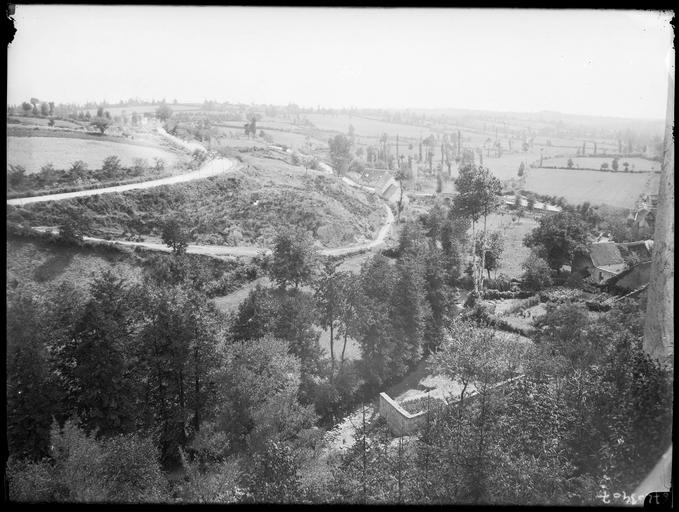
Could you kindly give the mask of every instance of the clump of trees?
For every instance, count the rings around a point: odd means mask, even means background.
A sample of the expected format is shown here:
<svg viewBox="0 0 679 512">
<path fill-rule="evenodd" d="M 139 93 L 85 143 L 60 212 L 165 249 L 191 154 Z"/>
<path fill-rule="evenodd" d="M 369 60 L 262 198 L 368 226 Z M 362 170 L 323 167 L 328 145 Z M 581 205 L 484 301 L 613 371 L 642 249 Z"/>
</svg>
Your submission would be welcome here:
<svg viewBox="0 0 679 512">
<path fill-rule="evenodd" d="M 483 286 L 483 270 L 486 266 L 485 258 L 488 252 L 487 227 L 487 216 L 499 207 L 499 195 L 501 191 L 501 184 L 487 168 L 477 167 L 472 164 L 461 168 L 458 178 L 454 181 L 459 194 L 454 198 L 453 208 L 456 213 L 470 220 L 472 231 L 472 276 L 474 284 L 474 292 L 478 295 Z M 481 259 L 480 266 L 477 262 L 477 247 L 476 224 L 483 218 L 483 229 L 480 240 L 481 250 Z"/>
<path fill-rule="evenodd" d="M 539 226 L 526 236 L 524 240 L 524 245 L 535 250 L 537 255 L 546 261 L 550 268 L 558 273 L 563 265 L 570 264 L 574 256 L 581 251 L 585 251 L 590 238 L 591 228 L 579 215 L 566 211 L 562 211 L 539 219 Z"/>
</svg>

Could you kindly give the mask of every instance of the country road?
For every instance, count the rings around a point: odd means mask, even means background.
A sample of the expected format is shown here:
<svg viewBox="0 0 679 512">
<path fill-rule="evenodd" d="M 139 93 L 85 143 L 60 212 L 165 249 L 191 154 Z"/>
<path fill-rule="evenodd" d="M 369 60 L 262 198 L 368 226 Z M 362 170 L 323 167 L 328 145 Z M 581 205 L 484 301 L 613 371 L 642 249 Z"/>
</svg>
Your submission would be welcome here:
<svg viewBox="0 0 679 512">
<path fill-rule="evenodd" d="M 271 249 L 253 246 L 196 245 L 192 244 L 187 247 L 187 253 L 206 255 L 216 257 L 255 257 L 261 255 L 267 255 L 272 253 Z M 360 244 L 328 249 L 322 249 L 317 252 L 324 256 L 344 256 L 374 249 L 383 243 L 394 221 L 394 217 L 390 208 L 384 204 L 387 214 L 387 219 L 374 240 Z M 170 248 L 163 243 L 125 241 L 121 240 L 108 240 L 94 237 L 84 236 L 83 240 L 127 246 L 137 246 L 159 251 L 170 252 Z M 39 232 L 49 232 L 57 234 L 59 229 L 52 228 L 36 227 L 35 230 Z"/>
<path fill-rule="evenodd" d="M 210 177 L 218 175 L 234 169 L 236 162 L 233 160 L 221 158 L 209 161 L 199 169 L 195 171 L 165 178 L 130 184 L 71 192 L 12 199 L 7 200 L 7 205 L 23 205 L 41 202 L 65 200 L 70 199 L 110 193 L 120 193 L 132 190 L 146 189 L 164 185 L 171 185 Z"/>
<path fill-rule="evenodd" d="M 118 193 L 186 182 L 218 175 L 235 169 L 237 165 L 234 160 L 223 158 L 216 158 L 208 161 L 197 171 L 170 177 L 138 183 L 64 193 L 12 199 L 7 200 L 7 205 L 23 205 L 41 202 L 63 200 L 109 193 Z M 255 257 L 261 255 L 271 254 L 271 249 L 251 246 L 193 245 L 187 246 L 187 253 L 206 255 L 216 257 Z M 394 221 L 394 216 L 388 204 L 383 202 L 387 215 L 386 223 L 380 228 L 377 236 L 374 240 L 360 244 L 328 249 L 320 249 L 319 254 L 326 256 L 343 256 L 350 255 L 373 249 L 384 243 Z M 170 248 L 163 244 L 150 242 L 137 242 L 118 240 L 107 240 L 99 238 L 84 236 L 83 240 L 129 246 L 137 246 L 160 251 L 169 252 Z M 184 141 L 167 133 L 163 128 L 158 128 L 157 132 L 162 136 L 167 138 L 187 151 L 206 150 L 200 143 Z M 343 180 L 347 185 L 374 193 L 374 188 L 361 185 L 344 176 Z M 57 233 L 59 231 L 52 228 L 33 228 L 37 231 Z M 332 168 L 324 163 L 320 163 L 326 172 L 333 173 Z"/>
</svg>

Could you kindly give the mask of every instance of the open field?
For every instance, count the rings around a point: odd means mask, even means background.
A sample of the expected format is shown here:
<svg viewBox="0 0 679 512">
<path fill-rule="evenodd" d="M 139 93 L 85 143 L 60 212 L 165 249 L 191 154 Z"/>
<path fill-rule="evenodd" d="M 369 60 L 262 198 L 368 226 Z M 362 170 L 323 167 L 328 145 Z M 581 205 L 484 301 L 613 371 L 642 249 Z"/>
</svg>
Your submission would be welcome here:
<svg viewBox="0 0 679 512">
<path fill-rule="evenodd" d="M 531 151 L 524 153 L 516 153 L 504 154 L 499 158 L 483 156 L 483 166 L 488 168 L 494 176 L 501 180 L 505 180 L 518 177 L 518 170 L 521 163 L 524 161 L 526 170 L 532 161 L 539 160 L 539 151 Z"/>
<path fill-rule="evenodd" d="M 273 144 L 281 144 L 294 149 L 304 150 L 308 140 L 312 147 L 323 149 L 327 148 L 327 141 L 326 141 L 297 132 L 304 129 L 290 124 L 262 122 L 257 125 L 258 134 L 261 129 L 268 135 L 273 138 Z M 258 138 L 255 140 L 246 138 L 243 132 L 242 123 L 220 123 L 219 130 L 222 135 L 226 135 L 232 133 L 243 139 L 223 139 L 227 145 L 233 145 L 238 146 L 240 140 L 251 145 L 256 142 L 260 144 L 269 144 Z"/>
<path fill-rule="evenodd" d="M 379 137 L 383 132 L 394 136 L 398 133 L 402 137 L 420 138 L 420 134 L 425 137 L 429 134 L 429 129 L 411 125 L 387 122 L 360 117 L 345 115 L 319 114 L 311 113 L 304 116 L 318 128 L 322 130 L 347 133 L 350 125 L 354 125 L 355 133 L 359 135 Z"/>
<path fill-rule="evenodd" d="M 105 107 L 104 110 L 110 112 L 111 116 L 120 116 L 124 112 L 129 115 L 135 112 L 139 114 L 148 113 L 155 113 L 159 105 L 145 105 L 141 106 L 115 106 Z M 201 104 L 173 104 L 169 101 L 168 104 L 173 111 L 194 111 L 203 109 Z M 91 115 L 96 115 L 97 109 L 84 109 L 83 112 L 90 112 Z"/>
<path fill-rule="evenodd" d="M 577 204 L 587 201 L 593 205 L 602 204 L 623 208 L 631 208 L 640 194 L 644 192 L 658 193 L 660 175 L 656 174 L 609 173 L 580 170 L 540 169 L 529 169 L 524 189 L 540 194 L 562 196 L 570 203 Z"/>
<path fill-rule="evenodd" d="M 8 125 L 14 125 L 37 126 L 47 127 L 49 122 L 49 118 L 24 116 L 8 116 Z M 55 119 L 54 122 L 55 127 L 60 128 L 81 129 L 86 123 L 79 123 L 57 119 Z"/>
<path fill-rule="evenodd" d="M 513 223 L 511 213 L 503 211 L 489 215 L 487 222 L 487 228 L 489 232 L 494 231 L 500 231 L 504 239 L 504 249 L 500 261 L 500 266 L 497 272 L 491 272 L 491 276 L 496 273 L 498 276 L 503 274 L 511 278 L 518 278 L 523 274 L 523 270 L 521 266 L 524 261 L 530 254 L 530 250 L 523 245 L 523 238 L 533 229 L 538 226 L 538 222 L 533 218 L 529 216 L 524 216 Z M 478 225 L 478 229 L 482 229 L 482 219 Z"/>
<path fill-rule="evenodd" d="M 22 137 L 8 136 L 7 141 L 7 164 L 22 165 L 28 173 L 38 173 L 43 165 L 51 162 L 56 169 L 68 169 L 75 160 L 82 160 L 91 168 L 101 168 L 104 159 L 112 155 L 119 156 L 123 166 L 131 166 L 136 158 L 143 158 L 152 163 L 154 158 L 162 158 L 168 166 L 174 164 L 177 160 L 177 154 L 164 149 L 121 142 L 100 141 L 66 137 Z"/>
<path fill-rule="evenodd" d="M 619 168 L 618 172 L 624 172 L 624 162 L 629 163 L 630 170 L 641 171 L 661 171 L 661 164 L 658 162 L 637 157 L 621 157 L 619 160 Z M 594 169 L 599 169 L 603 163 L 607 163 L 610 170 L 613 157 L 572 157 L 574 167 Z M 543 160 L 543 165 L 548 166 L 567 167 L 568 158 L 552 158 Z"/>
</svg>

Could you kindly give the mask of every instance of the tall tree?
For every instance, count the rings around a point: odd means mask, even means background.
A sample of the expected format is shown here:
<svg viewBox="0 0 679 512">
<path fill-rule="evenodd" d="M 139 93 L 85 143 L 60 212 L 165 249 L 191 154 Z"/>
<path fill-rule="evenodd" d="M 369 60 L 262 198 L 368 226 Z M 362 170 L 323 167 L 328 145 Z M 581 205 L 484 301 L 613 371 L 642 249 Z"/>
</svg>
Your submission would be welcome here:
<svg viewBox="0 0 679 512">
<path fill-rule="evenodd" d="M 330 156 L 333 168 L 338 176 L 345 174 L 351 161 L 351 141 L 343 134 L 339 134 L 329 140 Z"/>
<path fill-rule="evenodd" d="M 334 376 L 335 370 L 335 334 L 342 318 L 342 312 L 348 307 L 343 303 L 347 300 L 346 291 L 346 284 L 349 274 L 345 272 L 337 272 L 333 263 L 327 263 L 319 279 L 314 283 L 316 304 L 320 315 L 321 328 L 329 329 L 330 335 L 331 375 L 331 381 Z"/>
<path fill-rule="evenodd" d="M 367 381 L 373 386 L 378 386 L 388 379 L 393 353 L 393 339 L 391 335 L 390 312 L 390 306 L 393 289 L 396 278 L 395 271 L 387 258 L 381 255 L 376 255 L 365 262 L 362 267 L 360 276 L 363 300 L 363 305 L 359 322 L 361 326 L 358 341 L 361 347 L 362 356 L 361 367 Z"/>
<path fill-rule="evenodd" d="M 422 269 L 420 263 L 413 256 L 407 255 L 397 263 L 395 271 L 396 277 L 390 300 L 391 304 L 389 320 L 392 328 L 393 344 L 391 360 L 390 376 L 400 376 L 420 360 L 422 353 L 423 337 L 426 317 L 430 315 L 425 299 L 425 289 Z"/>
<path fill-rule="evenodd" d="M 291 228 L 283 231 L 275 237 L 274 242 L 273 254 L 269 271 L 271 278 L 283 289 L 292 284 L 297 288 L 302 284 L 309 283 L 312 279 L 318 262 L 317 252 L 313 245 L 313 240 L 310 233 L 300 228 Z"/>
<path fill-rule="evenodd" d="M 476 260 L 476 238 L 475 225 L 482 216 L 484 220 L 483 239 L 482 247 L 485 247 L 487 217 L 498 205 L 498 196 L 501 190 L 501 185 L 498 179 L 493 176 L 487 168 L 477 167 L 473 165 L 469 165 L 462 168 L 455 182 L 458 193 L 454 200 L 453 209 L 459 214 L 468 218 L 472 224 L 472 247 L 474 290 L 478 295 L 483 283 L 483 269 L 485 262 L 483 256 L 480 269 Z M 485 255 L 485 251 L 481 254 Z"/>
<path fill-rule="evenodd" d="M 90 290 L 91 299 L 85 304 L 82 314 L 74 323 L 71 336 L 62 340 L 59 346 L 58 370 L 67 393 L 67 399 L 88 429 L 98 429 L 101 433 L 108 434 L 133 431 L 136 425 L 137 414 L 136 401 L 139 392 L 133 347 L 136 327 L 131 290 L 125 281 L 117 277 L 110 271 L 106 271 L 92 283 Z"/>
<path fill-rule="evenodd" d="M 500 260 L 504 247 L 504 240 L 501 231 L 495 231 L 487 235 L 485 243 L 485 249 L 483 249 L 483 241 L 480 239 L 477 243 L 477 256 L 482 258 L 484 264 L 483 268 L 487 273 L 489 279 L 491 278 L 490 273 L 492 271 L 496 271 L 500 266 Z M 480 253 L 485 250 L 485 254 Z"/>
<path fill-rule="evenodd" d="M 165 122 L 171 117 L 173 112 L 171 107 L 165 103 L 162 103 L 156 110 L 156 116 L 160 121 Z"/>
<path fill-rule="evenodd" d="M 172 250 L 175 255 L 181 255 L 185 253 L 188 246 L 189 237 L 188 234 L 178 220 L 173 218 L 165 222 L 162 231 L 161 237 L 163 242 Z"/>
</svg>

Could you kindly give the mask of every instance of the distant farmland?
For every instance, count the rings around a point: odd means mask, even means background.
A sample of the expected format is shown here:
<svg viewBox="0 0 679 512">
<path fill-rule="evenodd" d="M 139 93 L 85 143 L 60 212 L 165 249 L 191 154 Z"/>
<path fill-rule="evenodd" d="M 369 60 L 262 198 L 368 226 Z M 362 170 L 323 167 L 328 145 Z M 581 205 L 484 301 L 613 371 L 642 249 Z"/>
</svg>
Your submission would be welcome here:
<svg viewBox="0 0 679 512">
<path fill-rule="evenodd" d="M 39 172 L 41 167 L 48 163 L 52 163 L 56 169 L 67 169 L 75 160 L 82 160 L 92 169 L 100 168 L 105 158 L 113 155 L 118 156 L 124 166 L 132 165 L 135 158 L 145 158 L 151 165 L 154 158 L 162 158 L 168 166 L 174 164 L 178 158 L 175 154 L 164 149 L 146 146 L 105 141 L 98 141 L 75 138 L 35 137 L 20 137 L 8 136 L 7 141 L 7 164 L 22 165 L 29 174 Z"/>
<path fill-rule="evenodd" d="M 406 124 L 392 123 L 360 117 L 344 115 L 318 114 L 305 114 L 305 117 L 317 127 L 322 130 L 334 131 L 344 133 L 348 132 L 349 125 L 353 126 L 357 135 L 374 136 L 378 137 L 383 133 L 387 133 L 390 137 L 395 139 L 396 133 L 401 137 L 420 138 L 420 134 L 425 138 L 431 131 L 430 129 Z"/>
<path fill-rule="evenodd" d="M 539 194 L 562 196 L 569 202 L 575 204 L 587 201 L 593 204 L 606 204 L 612 206 L 624 208 L 630 208 L 642 192 L 658 193 L 660 174 L 611 173 L 580 170 L 539 169 L 529 169 L 526 182 L 525 189 Z"/>
<path fill-rule="evenodd" d="M 662 165 L 658 162 L 638 157 L 633 157 L 627 158 L 623 157 L 618 159 L 619 165 L 618 173 L 624 171 L 623 163 L 627 162 L 630 166 L 630 170 L 643 171 L 660 171 Z M 603 163 L 607 163 L 610 170 L 613 157 L 609 156 L 605 157 L 572 157 L 574 167 L 595 169 L 599 169 Z M 544 159 L 543 165 L 548 166 L 563 167 L 567 167 L 568 158 L 567 157 L 557 158 Z"/>
</svg>

